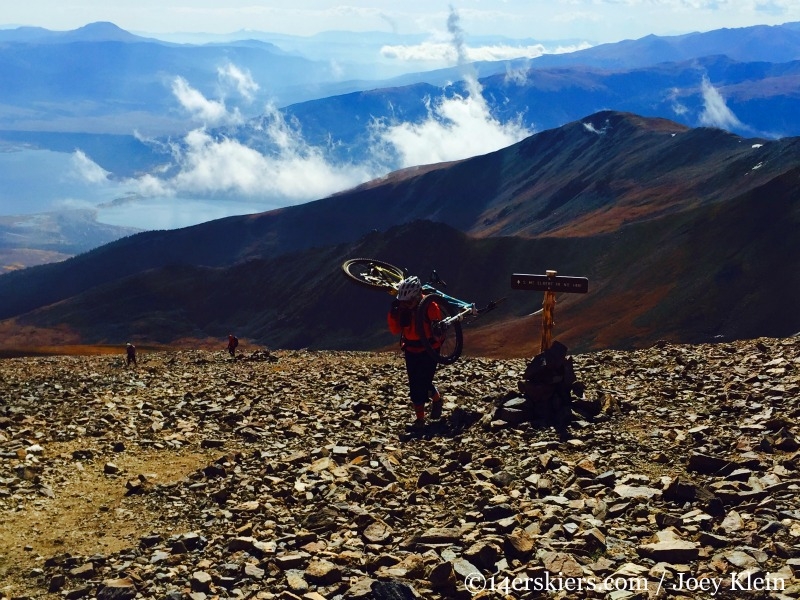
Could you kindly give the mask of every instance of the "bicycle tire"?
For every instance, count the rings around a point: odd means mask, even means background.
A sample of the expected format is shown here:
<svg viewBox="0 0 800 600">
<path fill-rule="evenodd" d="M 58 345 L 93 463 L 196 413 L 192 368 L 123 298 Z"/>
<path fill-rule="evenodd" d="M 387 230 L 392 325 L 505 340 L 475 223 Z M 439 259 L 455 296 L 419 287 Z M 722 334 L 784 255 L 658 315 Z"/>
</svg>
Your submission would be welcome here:
<svg viewBox="0 0 800 600">
<path fill-rule="evenodd" d="M 402 269 L 382 261 L 364 258 L 357 258 L 345 261 L 342 266 L 345 276 L 356 283 L 374 290 L 383 290 L 392 293 L 396 292 L 396 287 L 405 277 Z"/>
<path fill-rule="evenodd" d="M 437 320 L 430 324 L 433 334 L 440 334 L 433 340 L 421 335 L 421 340 L 425 349 L 429 354 L 437 359 L 438 363 L 445 365 L 453 364 L 461 355 L 463 348 L 463 333 L 460 321 L 454 321 L 443 331 L 437 331 Z M 428 308 L 432 302 L 436 302 L 444 318 L 448 318 L 456 314 L 451 304 L 438 294 L 431 294 L 424 297 L 418 308 L 416 316 L 416 331 L 424 332 Z M 435 342 L 440 342 L 438 347 L 433 346 Z"/>
</svg>

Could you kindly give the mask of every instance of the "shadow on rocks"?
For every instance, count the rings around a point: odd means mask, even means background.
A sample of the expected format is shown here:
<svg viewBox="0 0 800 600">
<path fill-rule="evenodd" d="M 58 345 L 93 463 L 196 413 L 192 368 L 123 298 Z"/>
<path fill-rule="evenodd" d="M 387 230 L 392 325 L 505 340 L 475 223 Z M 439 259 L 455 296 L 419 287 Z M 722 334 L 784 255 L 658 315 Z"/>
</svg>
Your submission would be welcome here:
<svg viewBox="0 0 800 600">
<path fill-rule="evenodd" d="M 414 439 L 451 438 L 460 435 L 479 421 L 481 414 L 477 412 L 458 407 L 450 414 L 437 421 L 427 421 L 424 426 L 405 432 L 400 436 L 401 441 L 408 441 Z"/>
</svg>

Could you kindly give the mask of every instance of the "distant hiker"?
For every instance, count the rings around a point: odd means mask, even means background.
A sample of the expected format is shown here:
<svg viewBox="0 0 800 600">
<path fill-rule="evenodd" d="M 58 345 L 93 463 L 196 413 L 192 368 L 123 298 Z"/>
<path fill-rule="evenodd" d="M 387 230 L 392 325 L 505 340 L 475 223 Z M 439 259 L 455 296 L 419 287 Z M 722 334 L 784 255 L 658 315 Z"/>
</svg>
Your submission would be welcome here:
<svg viewBox="0 0 800 600">
<path fill-rule="evenodd" d="M 238 338 L 232 334 L 229 334 L 228 339 L 228 343 L 227 348 L 230 355 L 235 358 L 235 353 L 239 343 Z"/>
<path fill-rule="evenodd" d="M 126 345 L 126 363 L 129 367 L 132 364 L 137 366 L 136 351 L 136 347 L 132 344 L 129 341 Z"/>
<path fill-rule="evenodd" d="M 401 348 L 404 353 L 408 380 L 410 399 L 414 409 L 416 419 L 411 426 L 418 427 L 425 423 L 425 405 L 430 395 L 431 403 L 430 417 L 434 419 L 440 419 L 442 412 L 442 397 L 433 383 L 438 361 L 427 352 L 420 337 L 420 333 L 429 339 L 433 338 L 430 328 L 430 321 L 442 319 L 440 307 L 433 301 L 428 306 L 423 332 L 418 332 L 416 325 L 416 311 L 423 297 L 421 283 L 418 277 L 412 275 L 401 282 L 395 299 L 392 303 L 387 318 L 389 330 L 395 335 L 401 334 Z M 434 341 L 432 345 L 438 349 L 439 343 Z"/>
</svg>

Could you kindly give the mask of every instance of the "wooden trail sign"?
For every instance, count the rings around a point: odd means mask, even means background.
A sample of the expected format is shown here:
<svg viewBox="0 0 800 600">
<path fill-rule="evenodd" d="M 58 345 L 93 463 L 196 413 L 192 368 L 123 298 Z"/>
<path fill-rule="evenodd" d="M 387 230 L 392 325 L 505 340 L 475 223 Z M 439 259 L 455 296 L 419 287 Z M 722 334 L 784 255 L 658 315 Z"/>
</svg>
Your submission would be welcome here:
<svg viewBox="0 0 800 600">
<path fill-rule="evenodd" d="M 541 352 L 549 349 L 552 341 L 552 331 L 554 324 L 555 292 L 576 293 L 588 293 L 588 279 L 584 277 L 557 276 L 557 272 L 553 270 L 548 270 L 545 275 L 523 274 L 518 273 L 512 274 L 511 281 L 512 289 L 539 291 L 544 291 L 544 298 L 542 306 L 542 325 Z"/>
<path fill-rule="evenodd" d="M 582 293 L 588 292 L 588 279 L 583 277 L 555 276 L 556 271 L 547 271 L 547 275 L 513 274 L 511 282 L 512 289 L 521 289 L 525 290 Z"/>
</svg>

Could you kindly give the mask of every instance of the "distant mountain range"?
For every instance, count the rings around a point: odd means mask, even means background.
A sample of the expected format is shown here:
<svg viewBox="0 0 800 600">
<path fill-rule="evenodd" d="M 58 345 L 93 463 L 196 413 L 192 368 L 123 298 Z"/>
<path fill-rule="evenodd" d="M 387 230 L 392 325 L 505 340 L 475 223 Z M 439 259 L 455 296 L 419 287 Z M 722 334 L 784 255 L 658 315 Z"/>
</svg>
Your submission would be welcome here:
<svg viewBox="0 0 800 600">
<path fill-rule="evenodd" d="M 746 136 L 780 137 L 800 135 L 800 61 L 784 63 L 740 63 L 723 56 L 711 56 L 687 61 L 612 71 L 589 66 L 557 68 L 529 68 L 515 73 L 513 80 L 508 73 L 491 75 L 479 80 L 483 96 L 491 100 L 492 115 L 502 122 L 519 117 L 522 125 L 537 131 L 555 128 L 603 109 L 613 109 L 648 116 L 668 118 L 692 127 L 715 126 Z M 427 117 L 426 98 L 465 96 L 469 94 L 465 82 L 457 82 L 443 90 L 427 83 L 368 91 L 310 101 L 286 107 L 285 113 L 299 120 L 307 140 L 320 145 L 329 136 L 342 141 L 337 158 L 359 160 L 369 151 L 372 132 L 363 125 L 365 119 L 417 122 Z M 246 139 L 251 126 L 247 125 L 231 132 L 239 138 Z"/>
<path fill-rule="evenodd" d="M 109 23 L 94 23 L 74 31 L 56 32 L 38 28 L 0 29 L 0 147 L 4 150 L 39 149 L 66 154 L 79 150 L 116 180 L 176 168 L 173 150 L 183 145 L 182 135 L 199 124 L 179 106 L 172 88 L 177 77 L 212 100 L 219 96 L 221 71 L 232 64 L 260 85 L 250 99 L 227 97 L 229 110 L 236 106 L 247 119 L 240 125 L 205 129 L 218 140 L 235 139 L 263 153 L 273 152 L 275 142 L 265 134 L 270 125 L 260 113 L 265 102 L 282 98 L 282 114 L 329 163 L 359 163 L 374 157 L 372 122 L 417 124 L 430 117 L 430 106 L 440 99 L 469 94 L 474 89 L 464 83 L 464 75 L 475 76 L 492 118 L 504 123 L 513 120 L 530 131 L 547 131 L 605 109 L 666 118 L 690 127 L 717 126 L 745 137 L 792 137 L 800 135 L 800 24 L 758 26 L 668 37 L 649 36 L 560 55 L 545 55 L 532 60 L 485 62 L 373 81 L 357 78 L 363 65 L 338 64 L 344 73 L 331 71 L 329 61 L 317 60 L 326 47 L 342 48 L 346 33 L 315 37 L 313 60 L 299 54 L 300 41 L 249 32 L 255 40 L 225 40 L 202 44 L 176 44 L 130 34 Z M 132 230 L 93 223 L 81 215 L 74 217 L 86 224 L 77 240 L 67 227 L 49 239 L 26 237 L 13 220 L 4 224 L 6 235 L 0 242 L 0 267 L 13 268 L 73 254 L 76 247 L 95 247 Z M 61 197 L 61 184 L 43 161 L 36 185 L 51 184 L 53 197 Z M 5 182 L 0 199 L 6 203 L 22 192 Z M 68 222 L 72 217 L 50 216 L 50 223 Z M 16 246 L 13 240 L 24 240 L 32 246 Z M 375 48 L 375 35 L 363 42 Z"/>
<path fill-rule="evenodd" d="M 51 32 L 37 28 L 0 31 L 0 129 L 82 133 L 122 133 L 130 135 L 137 129 L 146 135 L 173 134 L 193 125 L 186 115 L 179 112 L 171 91 L 172 80 L 179 75 L 190 81 L 194 87 L 210 97 L 218 92 L 220 70 L 232 63 L 247 71 L 267 89 L 253 98 L 262 104 L 269 97 L 278 97 L 291 86 L 316 86 L 331 79 L 329 65 L 286 54 L 276 47 L 264 42 L 244 41 L 222 45 L 178 45 L 132 35 L 109 23 L 95 23 L 72 32 Z"/>
<path fill-rule="evenodd" d="M 680 62 L 710 56 L 723 55 L 737 62 L 790 62 L 800 58 L 800 23 L 795 22 L 774 26 L 759 25 L 740 28 L 729 28 L 672 36 L 649 35 L 639 39 L 600 45 L 569 55 L 547 55 L 535 60 L 542 66 L 568 66 L 580 63 L 595 67 L 611 69 L 633 69 L 668 62 Z M 576 55 L 582 57 L 576 61 Z"/>
<path fill-rule="evenodd" d="M 389 297 L 354 285 L 344 279 L 339 268 L 344 259 L 363 256 L 386 260 L 424 276 L 435 268 L 450 285 L 448 292 L 480 303 L 507 295 L 508 301 L 467 334 L 467 352 L 512 356 L 532 355 L 538 330 L 538 318 L 529 316 L 541 303 L 541 294 L 509 289 L 513 272 L 543 273 L 547 269 L 590 279 L 589 294 L 558 297 L 555 335 L 573 349 L 644 347 L 660 339 L 697 343 L 756 336 L 788 336 L 800 331 L 795 299 L 800 295 L 800 278 L 795 277 L 800 256 L 800 139 L 747 139 L 713 128 L 692 128 L 670 121 L 607 110 L 535 135 L 503 150 L 458 162 L 409 169 L 331 197 L 262 214 L 228 218 L 178 230 L 137 233 L 60 263 L 37 266 L 0 276 L 0 329 L 5 345 L 48 345 L 55 339 L 77 343 L 120 343 L 130 339 L 166 343 L 225 337 L 230 330 L 254 343 L 282 348 L 382 348 L 393 343 L 384 326 Z"/>
<path fill-rule="evenodd" d="M 220 70 L 230 63 L 249 73 L 261 89 L 254 92 L 250 113 L 269 100 L 285 107 L 300 100 L 314 102 L 289 108 L 314 139 L 328 134 L 348 145 L 364 134 L 364 123 L 371 117 L 386 117 L 393 108 L 403 117 L 418 118 L 425 113 L 422 100 L 471 72 L 480 80 L 497 113 L 522 114 L 526 123 L 540 130 L 558 126 L 601 109 L 614 109 L 673 119 L 696 127 L 703 100 L 701 86 L 703 75 L 724 97 L 743 125 L 732 130 L 743 135 L 800 135 L 796 106 L 799 93 L 800 23 L 728 29 L 670 37 L 649 36 L 565 54 L 545 55 L 535 59 L 476 63 L 447 69 L 410 74 L 383 81 L 347 80 L 326 63 L 312 61 L 262 41 L 242 40 L 216 44 L 174 44 L 130 34 L 109 23 L 93 23 L 75 31 L 55 32 L 39 28 L 0 29 L 0 140 L 9 132 L 31 132 L 32 143 L 50 148 L 45 133 L 133 134 L 135 130 L 151 136 L 164 131 L 177 134 L 193 124 L 179 111 L 170 85 L 178 76 L 212 99 L 219 91 Z M 104 167 L 109 164 L 115 140 L 108 138 L 105 151 L 97 147 L 92 157 Z M 358 131 L 347 133 L 353 122 L 361 123 Z"/>
<path fill-rule="evenodd" d="M 180 76 L 209 98 L 219 92 L 220 70 L 231 63 L 250 75 L 261 89 L 254 91 L 251 114 L 267 101 L 284 107 L 298 102 L 369 90 L 386 90 L 395 94 L 395 89 L 421 83 L 439 87 L 458 81 L 467 71 L 479 79 L 505 75 L 505 87 L 490 81 L 486 96 L 512 103 L 509 110 L 524 113 L 530 98 L 512 90 L 528 76 L 534 89 L 539 86 L 568 100 L 559 121 L 540 106 L 525 117 L 544 130 L 587 115 L 574 113 L 575 97 L 600 86 L 608 89 L 608 95 L 593 100 L 612 101 L 627 98 L 631 106 L 595 105 L 593 109 L 628 109 L 645 115 L 663 109 L 639 110 L 636 105 L 648 106 L 651 97 L 669 94 L 670 87 L 689 95 L 699 84 L 699 73 L 708 71 L 710 83 L 719 89 L 736 85 L 739 96 L 796 96 L 797 89 L 795 61 L 800 60 L 800 23 L 789 23 L 779 26 L 757 26 L 666 37 L 652 35 L 564 54 L 547 54 L 534 59 L 484 62 L 369 81 L 363 64 L 339 63 L 334 69 L 328 61 L 307 59 L 298 52 L 299 41 L 249 32 L 254 39 L 231 40 L 210 44 L 176 44 L 134 35 L 110 23 L 99 22 L 65 33 L 30 27 L 0 30 L 0 130 L 132 134 L 136 129 L 148 135 L 181 132 L 188 124 L 187 116 L 179 113 L 170 87 L 173 79 Z M 342 33 L 308 41 L 314 56 L 336 52 L 360 34 Z M 800 135 L 800 128 L 791 118 L 792 127 L 782 135 Z M 273 39 L 293 49 L 290 53 L 263 39 Z M 680 112 L 659 115 L 684 122 Z M 695 76 L 688 81 L 684 75 L 694 64 Z M 510 45 L 534 42 L 530 40 L 506 40 Z M 654 68 L 655 81 L 649 81 L 645 71 Z M 392 34 L 384 34 L 385 44 L 394 42 Z M 781 134 L 779 126 L 761 128 Z M 546 70 L 541 78 L 529 70 Z M 406 94 L 419 102 L 420 95 L 410 92 Z M 370 48 L 377 49 L 377 41 L 369 39 Z M 749 95 L 742 87 L 761 91 Z M 587 82 L 586 69 L 596 81 Z M 683 66 L 662 66 L 673 62 Z"/>
</svg>

